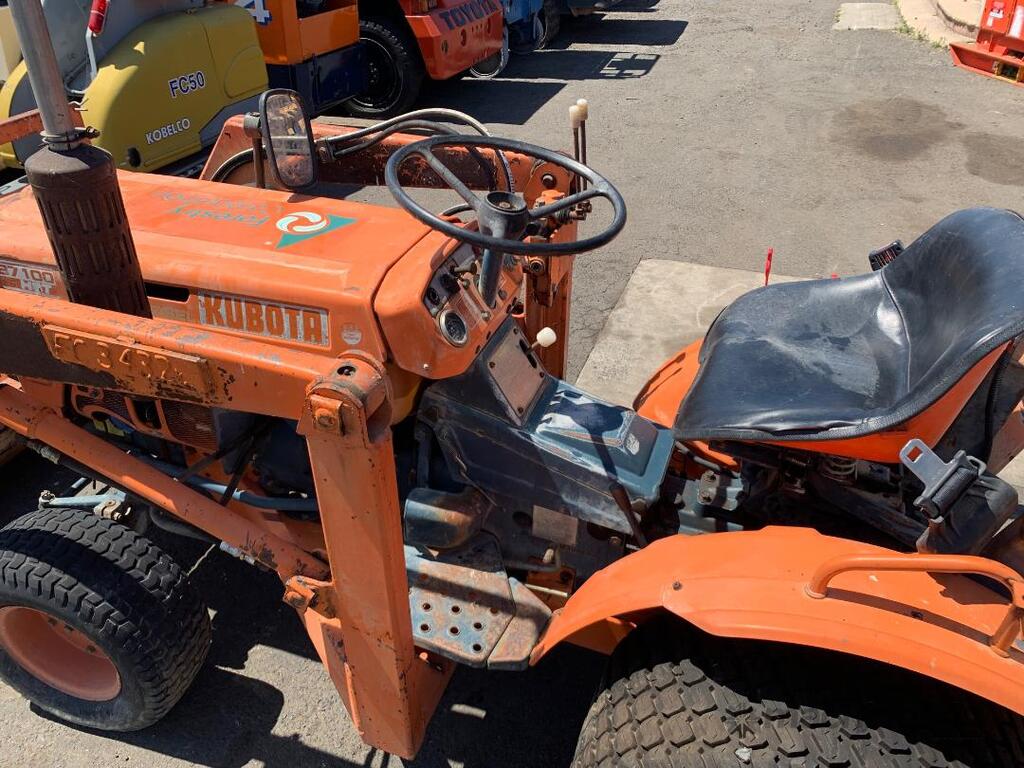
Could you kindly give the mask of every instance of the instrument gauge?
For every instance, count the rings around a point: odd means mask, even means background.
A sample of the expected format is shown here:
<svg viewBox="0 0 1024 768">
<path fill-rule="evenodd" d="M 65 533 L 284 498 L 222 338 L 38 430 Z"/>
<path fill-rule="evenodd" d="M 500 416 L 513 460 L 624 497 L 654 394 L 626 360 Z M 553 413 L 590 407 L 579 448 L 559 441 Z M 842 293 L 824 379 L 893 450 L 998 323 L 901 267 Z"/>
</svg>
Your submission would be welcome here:
<svg viewBox="0 0 1024 768">
<path fill-rule="evenodd" d="M 441 332 L 445 339 L 451 344 L 458 347 L 464 346 L 468 340 L 469 333 L 466 322 L 462 316 L 455 310 L 447 309 L 440 313 L 438 321 Z"/>
</svg>

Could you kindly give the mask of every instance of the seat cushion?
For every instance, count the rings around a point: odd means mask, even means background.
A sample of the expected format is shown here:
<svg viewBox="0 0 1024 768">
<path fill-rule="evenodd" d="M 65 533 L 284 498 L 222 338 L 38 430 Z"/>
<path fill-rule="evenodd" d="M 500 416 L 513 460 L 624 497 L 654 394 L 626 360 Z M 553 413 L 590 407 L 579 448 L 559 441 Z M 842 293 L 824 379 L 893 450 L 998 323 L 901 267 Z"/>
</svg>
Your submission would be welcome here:
<svg viewBox="0 0 1024 768">
<path fill-rule="evenodd" d="M 1024 221 L 1016 212 L 978 207 L 954 213 L 935 225 L 880 271 L 850 278 L 778 284 L 747 293 L 724 310 L 709 329 L 701 350 L 699 371 L 678 413 L 675 428 L 680 439 L 801 440 L 833 440 L 863 436 L 900 424 L 932 405 L 987 354 L 1024 332 Z"/>
</svg>

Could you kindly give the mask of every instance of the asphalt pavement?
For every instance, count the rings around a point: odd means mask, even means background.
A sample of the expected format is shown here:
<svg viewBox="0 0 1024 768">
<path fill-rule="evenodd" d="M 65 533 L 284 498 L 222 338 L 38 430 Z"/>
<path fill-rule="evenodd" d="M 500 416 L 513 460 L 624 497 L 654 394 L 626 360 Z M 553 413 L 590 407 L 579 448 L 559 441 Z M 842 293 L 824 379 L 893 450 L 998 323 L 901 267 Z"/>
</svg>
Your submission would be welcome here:
<svg viewBox="0 0 1024 768">
<path fill-rule="evenodd" d="M 621 189 L 629 207 L 629 223 L 619 239 L 601 251 L 578 257 L 570 344 L 572 377 L 579 372 L 637 263 L 650 258 L 748 270 L 761 268 L 767 247 L 775 248 L 774 269 L 795 278 L 865 271 L 867 252 L 898 237 L 907 242 L 950 211 L 978 203 L 1024 209 L 1024 102 L 1019 89 L 953 68 L 946 51 L 895 31 L 833 31 L 839 0 L 742 0 L 729 4 L 676 0 L 627 0 L 605 16 L 568 20 L 553 49 L 514 59 L 498 80 L 449 82 L 431 87 L 423 103 L 464 109 L 492 125 L 497 133 L 555 148 L 570 147 L 567 108 L 581 96 L 591 101 L 589 162 Z M 461 669 L 455 676 L 416 760 L 403 762 L 362 746 L 292 611 L 281 603 L 279 583 L 226 556 L 215 553 L 194 574 L 215 612 L 213 650 L 194 686 L 168 718 L 146 731 L 124 735 L 94 733 L 51 721 L 0 685 L 0 766 L 256 766 L 550 768 L 568 765 L 579 727 L 601 672 L 601 658 L 577 649 L 561 650 L 527 673 L 488 673 Z M 62 482 L 42 460 L 28 454 L 0 472 L 5 519 L 29 510 L 39 490 Z M 196 547 L 173 540 L 165 543 L 187 564 L 199 557 Z"/>
</svg>

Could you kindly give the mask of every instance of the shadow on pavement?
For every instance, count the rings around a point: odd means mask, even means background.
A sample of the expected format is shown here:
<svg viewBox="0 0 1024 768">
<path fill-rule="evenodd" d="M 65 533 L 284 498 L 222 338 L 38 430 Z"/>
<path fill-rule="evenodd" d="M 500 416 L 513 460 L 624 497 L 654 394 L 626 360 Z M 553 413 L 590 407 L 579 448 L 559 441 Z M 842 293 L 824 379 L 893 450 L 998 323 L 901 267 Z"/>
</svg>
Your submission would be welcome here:
<svg viewBox="0 0 1024 768">
<path fill-rule="evenodd" d="M 608 12 L 648 13 L 657 11 L 660 0 L 625 0 L 609 9 Z"/>
<path fill-rule="evenodd" d="M 659 54 L 606 51 L 562 49 L 539 51 L 527 56 L 518 56 L 513 58 L 498 80 L 544 78 L 556 78 L 564 81 L 628 79 L 641 77 L 648 74 L 660 58 Z"/>
<path fill-rule="evenodd" d="M 264 682 L 214 667 L 207 664 L 183 698 L 165 718 L 149 728 L 135 732 L 115 734 L 84 728 L 76 729 L 108 739 L 168 756 L 197 765 L 221 768 L 241 768 L 255 761 L 266 766 L 329 766 L 336 768 L 365 765 L 342 759 L 321 750 L 306 746 L 300 739 L 271 733 L 284 705 L 284 695 L 276 688 Z M 32 707 L 35 713 L 60 725 L 64 723 Z"/>
<path fill-rule="evenodd" d="M 544 82 L 497 80 L 480 80 L 467 78 L 428 83 L 417 108 L 441 107 L 465 111 L 484 123 L 499 123 L 523 125 L 539 110 L 565 87 L 565 82 Z"/>
<path fill-rule="evenodd" d="M 0 473 L 0 498 L 5 503 L 0 510 L 0 526 L 5 525 L 14 519 L 37 509 L 40 491 L 49 490 L 59 495 L 75 480 L 77 476 L 41 458 L 38 454 L 26 449 L 5 466 Z"/>
<path fill-rule="evenodd" d="M 661 56 L 656 53 L 618 50 L 619 46 L 665 46 L 675 44 L 686 29 L 688 22 L 683 20 L 623 19 L 610 17 L 605 14 L 595 14 L 577 19 L 565 18 L 562 32 L 548 49 L 521 56 L 513 56 L 506 70 L 497 79 L 479 80 L 468 77 L 427 84 L 419 107 L 439 106 L 465 111 L 484 122 L 522 125 L 570 83 L 585 80 L 623 80 L 640 78 L 649 74 Z M 617 6 L 616 10 L 635 10 L 634 5 L 653 11 L 658 0 L 636 0 L 628 5 Z M 608 45 L 608 51 L 569 48 L 575 43 Z"/>
<path fill-rule="evenodd" d="M 563 29 L 559 35 L 548 48 L 553 50 L 564 49 L 573 44 L 623 45 L 636 46 L 667 46 L 675 44 L 685 31 L 688 22 L 683 20 L 661 19 L 631 19 L 615 18 L 606 14 L 594 14 L 571 20 Z"/>
</svg>

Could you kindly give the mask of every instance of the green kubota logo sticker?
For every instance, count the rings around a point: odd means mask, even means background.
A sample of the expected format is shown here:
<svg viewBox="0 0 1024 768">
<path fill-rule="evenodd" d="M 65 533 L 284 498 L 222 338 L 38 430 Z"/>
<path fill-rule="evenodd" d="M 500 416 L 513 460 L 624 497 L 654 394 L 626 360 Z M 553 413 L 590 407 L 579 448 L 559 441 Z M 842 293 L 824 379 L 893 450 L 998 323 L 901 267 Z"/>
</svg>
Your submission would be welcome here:
<svg viewBox="0 0 1024 768">
<path fill-rule="evenodd" d="M 354 223 L 356 219 L 332 215 L 325 216 L 317 213 L 305 211 L 300 211 L 282 217 L 276 223 L 276 227 L 283 233 L 275 248 L 281 249 Z"/>
</svg>

